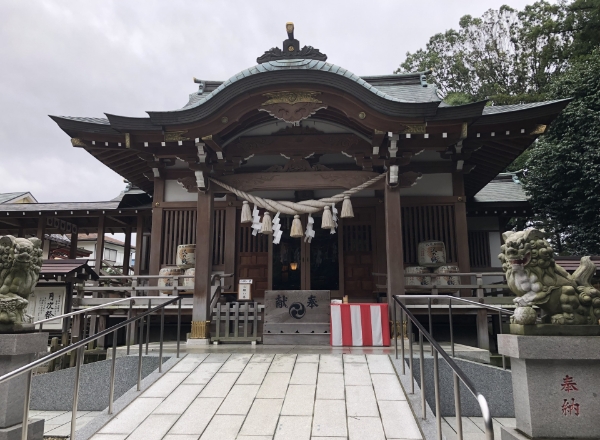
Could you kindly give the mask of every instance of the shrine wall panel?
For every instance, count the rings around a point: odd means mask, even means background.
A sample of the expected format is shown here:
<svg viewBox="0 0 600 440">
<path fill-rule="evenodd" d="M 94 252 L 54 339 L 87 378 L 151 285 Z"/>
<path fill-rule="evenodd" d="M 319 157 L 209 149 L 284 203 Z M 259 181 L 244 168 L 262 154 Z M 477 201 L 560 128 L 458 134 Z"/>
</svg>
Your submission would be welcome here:
<svg viewBox="0 0 600 440">
<path fill-rule="evenodd" d="M 497 216 L 482 217 L 477 216 L 477 217 L 467 217 L 467 223 L 469 231 L 473 230 L 482 231 L 500 231 L 499 220 Z"/>
<path fill-rule="evenodd" d="M 165 202 L 197 201 L 198 194 L 194 192 L 189 192 L 180 185 L 177 180 L 165 180 L 164 197 Z"/>
<path fill-rule="evenodd" d="M 170 266 L 176 264 L 176 258 L 177 246 L 183 244 L 196 244 L 196 233 L 197 213 L 196 209 L 163 209 L 161 266 Z M 213 270 L 223 270 L 225 258 L 225 228 L 226 212 L 224 208 L 218 208 L 214 210 L 213 253 Z"/>
<path fill-rule="evenodd" d="M 486 231 L 469 231 L 468 236 L 469 251 L 471 268 L 486 268 L 491 267 L 490 244 L 489 237 L 490 233 Z"/>
<path fill-rule="evenodd" d="M 375 270 L 376 237 L 375 218 L 375 207 L 355 208 L 355 217 L 351 219 L 344 219 L 341 227 L 344 271 L 344 294 L 349 296 L 353 302 L 364 301 L 369 302 L 376 301 L 374 281 L 372 274 Z"/>
<path fill-rule="evenodd" d="M 435 174 L 423 174 L 421 178 L 416 183 L 414 186 L 407 188 L 401 188 L 400 191 L 401 196 L 453 196 L 452 173 L 437 173 Z"/>
<path fill-rule="evenodd" d="M 441 241 L 445 243 L 448 263 L 457 263 L 457 242 L 455 226 L 455 220 L 454 205 L 426 205 L 422 206 L 406 206 L 401 208 L 402 212 L 402 222 L 404 261 L 405 265 L 418 265 L 418 243 L 424 241 Z"/>
</svg>

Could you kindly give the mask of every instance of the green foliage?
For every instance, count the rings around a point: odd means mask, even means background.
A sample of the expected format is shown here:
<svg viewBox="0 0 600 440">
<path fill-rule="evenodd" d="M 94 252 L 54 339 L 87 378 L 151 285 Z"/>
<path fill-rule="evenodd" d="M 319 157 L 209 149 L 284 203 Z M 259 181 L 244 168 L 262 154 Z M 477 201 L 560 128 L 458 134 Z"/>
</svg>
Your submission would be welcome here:
<svg viewBox="0 0 600 440">
<path fill-rule="evenodd" d="M 443 101 L 448 104 L 453 106 L 470 104 L 471 103 L 476 102 L 476 99 L 472 96 L 468 94 L 459 92 L 449 92 L 445 97 Z"/>
<path fill-rule="evenodd" d="M 516 172 L 524 169 L 527 165 L 527 163 L 531 154 L 530 151 L 532 150 L 528 149 L 527 149 L 509 165 L 507 167 L 505 171 L 510 172 Z"/>
<path fill-rule="evenodd" d="M 600 0 L 576 0 L 570 6 L 568 15 L 565 23 L 564 28 L 574 32 L 575 36 L 572 49 L 573 55 L 580 57 L 588 55 L 596 47 L 600 46 Z"/>
<path fill-rule="evenodd" d="M 460 19 L 458 30 L 451 29 L 431 37 L 425 48 L 408 54 L 397 72 L 434 70 L 428 80 L 437 86 L 446 97 L 444 101 L 451 105 L 462 105 L 485 99 L 496 105 L 511 104 L 574 97 L 573 101 L 551 125 L 549 131 L 510 165 L 506 171 L 526 170 L 523 183 L 536 213 L 535 225 L 545 230 L 558 251 L 563 253 L 600 254 L 600 48 L 600 0 L 559 0 L 554 3 L 541 0 L 518 11 L 507 6 L 488 11 L 478 18 L 467 15 Z"/>
<path fill-rule="evenodd" d="M 547 232 L 554 236 L 560 237 L 562 252 L 582 254 L 600 254 L 600 49 L 595 49 L 591 54 L 573 63 L 572 67 L 549 86 L 548 96 L 555 99 L 570 97 L 575 98 L 550 126 L 548 133 L 538 140 L 530 150 L 530 155 L 525 165 L 527 169 L 523 183 L 537 214 L 536 221 L 545 225 Z"/>
<path fill-rule="evenodd" d="M 543 98 L 545 90 L 551 78 L 565 69 L 571 53 L 574 31 L 565 27 L 566 17 L 571 15 L 566 1 L 562 0 L 556 4 L 540 1 L 528 6 L 521 12 L 504 5 L 498 10 L 487 10 L 480 19 L 467 15 L 460 19 L 458 31 L 453 29 L 432 36 L 424 49 L 406 55 L 406 59 L 396 72 L 433 70 L 430 80 L 446 95 L 459 94 L 473 101 L 489 99 L 495 104 L 508 104 L 538 101 Z M 466 102 L 466 98 L 457 102 Z"/>
</svg>

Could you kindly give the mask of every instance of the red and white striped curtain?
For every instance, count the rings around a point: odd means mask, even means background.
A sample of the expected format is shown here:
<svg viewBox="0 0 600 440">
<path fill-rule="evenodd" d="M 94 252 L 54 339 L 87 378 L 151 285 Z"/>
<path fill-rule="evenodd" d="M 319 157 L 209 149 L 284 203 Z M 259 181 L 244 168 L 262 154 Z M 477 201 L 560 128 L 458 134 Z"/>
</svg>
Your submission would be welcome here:
<svg viewBox="0 0 600 440">
<path fill-rule="evenodd" d="M 331 304 L 331 346 L 390 346 L 390 332 L 388 322 L 388 304 Z"/>
</svg>

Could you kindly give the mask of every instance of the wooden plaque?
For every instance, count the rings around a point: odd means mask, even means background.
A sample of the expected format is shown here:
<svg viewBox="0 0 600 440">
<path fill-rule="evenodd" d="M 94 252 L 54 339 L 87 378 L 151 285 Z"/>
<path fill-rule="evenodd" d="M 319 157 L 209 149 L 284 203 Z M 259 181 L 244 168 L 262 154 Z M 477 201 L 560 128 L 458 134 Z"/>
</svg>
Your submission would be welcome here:
<svg viewBox="0 0 600 440">
<path fill-rule="evenodd" d="M 252 294 L 251 290 L 253 281 L 252 279 L 240 279 L 238 285 L 238 301 L 250 301 L 252 298 Z"/>
</svg>

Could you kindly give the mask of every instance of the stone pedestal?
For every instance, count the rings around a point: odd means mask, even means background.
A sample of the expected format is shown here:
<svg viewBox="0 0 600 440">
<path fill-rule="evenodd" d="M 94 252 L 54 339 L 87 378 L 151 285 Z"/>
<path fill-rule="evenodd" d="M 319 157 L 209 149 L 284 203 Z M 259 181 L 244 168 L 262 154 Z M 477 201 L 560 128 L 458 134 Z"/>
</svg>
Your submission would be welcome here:
<svg viewBox="0 0 600 440">
<path fill-rule="evenodd" d="M 530 336 L 503 334 L 498 336 L 498 352 L 511 358 L 512 381 L 517 431 L 503 428 L 502 439 L 598 439 L 600 435 L 600 337 L 592 336 Z"/>
<path fill-rule="evenodd" d="M 271 291 L 267 290 L 264 297 L 265 311 L 262 339 L 264 345 L 330 345 L 330 322 L 331 318 L 330 305 L 330 290 L 301 290 Z"/>
<path fill-rule="evenodd" d="M 48 333 L 12 333 L 10 334 L 0 334 L 0 376 L 8 373 L 33 361 L 38 353 L 46 353 L 47 349 Z M 21 436 L 21 427 L 23 415 L 27 374 L 22 374 L 0 385 L 0 440 L 19 440 Z M 37 440 L 43 438 L 43 432 L 44 420 L 29 420 L 28 439 Z"/>
</svg>

